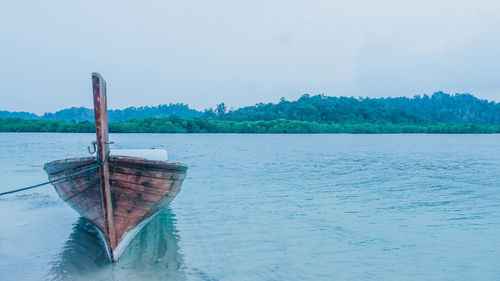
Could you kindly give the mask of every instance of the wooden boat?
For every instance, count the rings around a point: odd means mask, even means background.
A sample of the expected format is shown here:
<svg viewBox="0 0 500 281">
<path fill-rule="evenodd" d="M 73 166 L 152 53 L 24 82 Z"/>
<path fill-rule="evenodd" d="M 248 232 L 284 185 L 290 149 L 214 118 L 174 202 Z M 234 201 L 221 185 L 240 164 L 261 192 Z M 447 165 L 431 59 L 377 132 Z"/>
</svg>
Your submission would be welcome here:
<svg viewBox="0 0 500 281">
<path fill-rule="evenodd" d="M 53 184 L 60 198 L 65 201 L 83 217 L 92 223 L 101 233 L 106 246 L 107 252 L 112 262 L 116 262 L 132 239 L 152 218 L 156 214 L 171 201 L 179 192 L 187 171 L 187 165 L 181 163 L 110 154 L 108 133 L 106 87 L 104 79 L 97 73 L 92 73 L 97 142 L 97 157 L 73 158 L 53 161 L 45 164 L 44 168 Z"/>
</svg>

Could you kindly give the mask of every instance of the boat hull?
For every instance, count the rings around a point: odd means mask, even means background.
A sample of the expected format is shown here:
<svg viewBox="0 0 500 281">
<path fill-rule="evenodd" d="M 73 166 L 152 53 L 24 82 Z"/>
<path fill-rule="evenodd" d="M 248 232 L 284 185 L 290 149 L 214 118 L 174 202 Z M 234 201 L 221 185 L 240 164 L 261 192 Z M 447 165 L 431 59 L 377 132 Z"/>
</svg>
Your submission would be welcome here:
<svg viewBox="0 0 500 281">
<path fill-rule="evenodd" d="M 93 169 L 97 164 L 96 157 L 73 158 L 54 161 L 44 165 L 44 169 L 53 183 L 54 187 L 60 198 L 66 202 L 82 216 L 91 222 L 101 233 L 107 247 L 107 251 L 112 261 L 117 261 L 122 254 L 128 244 L 133 238 L 147 223 L 152 217 L 173 200 L 180 190 L 187 171 L 187 165 L 175 162 L 155 161 L 139 158 L 113 155 L 108 158 L 109 166 L 109 180 L 111 195 L 111 202 L 110 206 L 113 216 L 112 222 L 115 233 L 116 246 L 112 247 L 109 242 L 110 236 L 105 216 L 107 210 L 104 209 L 103 198 L 99 172 L 100 167 Z"/>
</svg>

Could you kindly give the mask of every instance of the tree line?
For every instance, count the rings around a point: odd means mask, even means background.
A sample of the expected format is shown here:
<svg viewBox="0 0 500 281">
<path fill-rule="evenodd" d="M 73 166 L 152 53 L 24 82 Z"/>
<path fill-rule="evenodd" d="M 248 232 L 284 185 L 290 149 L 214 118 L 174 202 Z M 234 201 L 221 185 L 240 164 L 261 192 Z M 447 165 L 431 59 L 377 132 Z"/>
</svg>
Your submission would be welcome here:
<svg viewBox="0 0 500 281">
<path fill-rule="evenodd" d="M 184 118 L 175 116 L 160 118 L 136 119 L 109 123 L 109 132 L 114 133 L 364 133 L 368 134 L 375 133 L 500 133 L 500 125 L 480 124 L 442 123 L 434 124 L 411 124 L 378 122 L 370 123 L 323 123 L 311 121 L 291 120 L 283 119 L 264 121 L 235 121 L 194 118 Z M 95 132 L 95 126 L 93 122 L 85 121 L 31 120 L 16 118 L 5 118 L 0 120 L 0 132 L 62 132 L 91 133 Z"/>
<path fill-rule="evenodd" d="M 418 95 L 411 98 L 404 97 L 394 98 L 365 98 L 343 97 L 331 97 L 323 95 L 304 95 L 296 101 L 288 101 L 282 98 L 279 103 L 262 103 L 229 111 L 224 103 L 219 104 L 215 109 L 210 108 L 204 112 L 202 118 L 218 120 L 243 121 L 266 121 L 280 119 L 310 121 L 324 123 L 343 123 L 347 122 L 358 123 L 370 123 L 379 122 L 403 124 L 427 124 L 450 123 L 473 124 L 500 124 L 500 103 L 491 102 L 479 99 L 469 94 L 461 94 L 451 95 L 436 91 L 432 96 Z"/>
<path fill-rule="evenodd" d="M 479 99 L 469 94 L 458 94 L 452 95 L 441 92 L 437 92 L 432 95 L 417 95 L 411 98 L 406 97 L 374 98 L 332 97 L 321 95 L 312 95 L 306 94 L 295 101 L 288 101 L 283 98 L 277 103 L 259 103 L 253 106 L 249 106 L 236 109 L 228 109 L 224 103 L 220 103 L 214 108 L 207 109 L 203 112 L 192 109 L 187 105 L 181 103 L 155 106 L 133 107 L 107 111 L 110 122 L 124 121 L 154 117 L 159 118 L 175 115 L 186 118 L 199 118 L 211 120 L 236 121 L 268 121 L 281 119 L 307 121 L 323 123 L 368 123 L 381 122 L 403 124 L 427 124 L 450 123 L 473 124 L 500 124 L 500 103 Z M 93 121 L 93 110 L 82 107 L 78 108 L 74 107 L 51 113 L 46 113 L 40 116 L 27 112 L 18 112 L 0 111 L 0 118 L 13 118 L 51 120 L 70 121 Z"/>
<path fill-rule="evenodd" d="M 120 133 L 303 133 L 497 133 L 500 125 L 500 103 L 479 99 L 469 94 L 459 94 L 451 95 L 441 92 L 437 92 L 430 96 L 422 96 L 391 98 L 373 98 L 331 97 L 323 95 L 304 95 L 295 101 L 288 101 L 283 98 L 277 103 L 263 103 L 231 110 L 223 103 L 202 112 L 194 110 L 183 104 L 172 104 L 153 107 L 132 107 L 121 110 L 109 110 L 110 131 Z M 71 108 L 52 113 L 47 113 L 42 116 L 22 112 L 8 113 L 0 111 L 0 132 L 94 132 L 93 110 L 85 108 Z"/>
<path fill-rule="evenodd" d="M 123 109 L 108 110 L 108 118 L 110 122 L 124 121 L 129 120 L 156 117 L 160 118 L 175 115 L 189 118 L 202 116 L 202 112 L 189 108 L 188 105 L 181 103 L 171 104 L 166 104 L 154 106 L 130 107 Z M 71 121 L 94 121 L 94 111 L 95 110 L 83 107 L 73 107 L 57 111 L 54 113 L 46 113 L 42 115 L 38 115 L 27 112 L 18 112 L 0 111 L 0 118 L 14 118 L 29 119 L 48 120 Z"/>
</svg>

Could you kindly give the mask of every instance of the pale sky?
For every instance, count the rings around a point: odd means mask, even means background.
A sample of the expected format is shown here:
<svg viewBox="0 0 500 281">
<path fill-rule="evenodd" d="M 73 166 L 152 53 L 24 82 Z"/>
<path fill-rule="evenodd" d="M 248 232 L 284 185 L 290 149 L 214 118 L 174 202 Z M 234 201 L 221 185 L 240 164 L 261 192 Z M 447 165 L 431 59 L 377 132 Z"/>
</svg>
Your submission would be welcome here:
<svg viewBox="0 0 500 281">
<path fill-rule="evenodd" d="M 0 0 L 0 110 L 30 111 L 37 113 L 50 112 L 73 106 L 92 106 L 90 75 L 96 70 L 107 80 L 109 108 L 184 102 L 197 109 L 207 108 L 223 101 L 231 108 L 263 102 L 277 102 L 281 96 L 293 100 L 305 93 L 359 97 L 412 96 L 441 90 L 450 93 L 471 93 L 481 98 L 500 101 L 500 4 L 496 1 L 376 1 L 256 0 L 248 1 L 228 0 L 104 1 L 74 0 L 48 1 Z"/>
</svg>

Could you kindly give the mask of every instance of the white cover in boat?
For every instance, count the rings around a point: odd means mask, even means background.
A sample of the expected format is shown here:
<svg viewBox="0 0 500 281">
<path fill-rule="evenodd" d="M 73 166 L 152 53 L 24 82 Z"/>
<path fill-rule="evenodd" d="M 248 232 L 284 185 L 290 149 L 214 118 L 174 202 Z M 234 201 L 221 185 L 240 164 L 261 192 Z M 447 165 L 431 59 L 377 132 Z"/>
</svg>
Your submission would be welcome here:
<svg viewBox="0 0 500 281">
<path fill-rule="evenodd" d="M 145 158 L 149 160 L 153 160 L 168 161 L 168 154 L 166 150 L 164 149 L 114 149 L 112 150 L 111 151 L 111 155 L 122 156 L 127 156 L 134 157 Z"/>
</svg>

